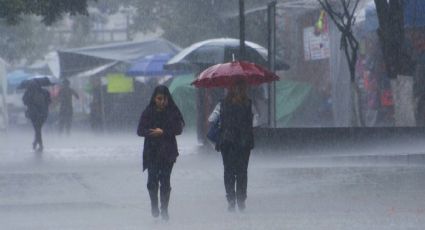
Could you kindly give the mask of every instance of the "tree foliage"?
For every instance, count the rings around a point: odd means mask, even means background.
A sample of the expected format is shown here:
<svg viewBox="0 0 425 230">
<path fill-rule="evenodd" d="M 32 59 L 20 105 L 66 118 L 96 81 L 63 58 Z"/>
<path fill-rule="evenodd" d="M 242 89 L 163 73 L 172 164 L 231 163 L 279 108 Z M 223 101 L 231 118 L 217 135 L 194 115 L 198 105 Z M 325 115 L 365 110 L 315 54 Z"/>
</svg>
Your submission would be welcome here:
<svg viewBox="0 0 425 230">
<path fill-rule="evenodd" d="M 19 24 L 15 26 L 0 26 L 0 47 L 2 51 L 1 57 L 5 59 L 11 63 L 18 62 L 23 59 L 31 61 L 38 59 L 47 53 L 50 42 L 52 36 L 52 32 L 48 30 L 45 26 L 34 20 L 33 16 L 24 16 Z"/>
<path fill-rule="evenodd" d="M 66 13 L 70 13 L 72 15 L 83 14 L 87 15 L 87 8 L 89 0 L 74 0 L 70 1 L 50 0 L 0 0 L 0 18 L 5 19 L 7 23 L 13 25 L 19 23 L 22 19 L 22 15 L 34 15 L 41 16 L 43 21 L 46 25 L 50 25 L 54 22 L 61 18 L 62 14 Z M 95 1 L 97 0 L 90 0 Z"/>
<path fill-rule="evenodd" d="M 177 1 L 159 0 L 154 1 L 146 0 L 132 0 L 129 4 L 135 7 L 137 11 L 133 20 L 133 24 L 132 29 L 136 31 L 148 32 L 152 32 L 159 28 L 164 31 L 163 37 L 173 41 L 183 46 L 189 45 L 195 41 L 203 40 L 208 38 L 222 36 L 227 33 L 226 29 L 227 27 L 225 23 L 220 17 L 217 9 L 221 8 L 226 1 L 198 0 L 181 0 Z"/>
</svg>

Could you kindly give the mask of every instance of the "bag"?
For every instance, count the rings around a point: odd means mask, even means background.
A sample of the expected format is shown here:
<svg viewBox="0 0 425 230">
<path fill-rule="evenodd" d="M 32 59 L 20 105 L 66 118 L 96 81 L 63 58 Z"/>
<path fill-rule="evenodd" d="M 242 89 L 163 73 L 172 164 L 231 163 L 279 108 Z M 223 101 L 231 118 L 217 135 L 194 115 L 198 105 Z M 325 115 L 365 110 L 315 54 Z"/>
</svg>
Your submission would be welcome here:
<svg viewBox="0 0 425 230">
<path fill-rule="evenodd" d="M 219 140 L 220 136 L 220 117 L 213 122 L 211 124 L 207 133 L 207 138 L 214 143 L 217 144 Z"/>
</svg>

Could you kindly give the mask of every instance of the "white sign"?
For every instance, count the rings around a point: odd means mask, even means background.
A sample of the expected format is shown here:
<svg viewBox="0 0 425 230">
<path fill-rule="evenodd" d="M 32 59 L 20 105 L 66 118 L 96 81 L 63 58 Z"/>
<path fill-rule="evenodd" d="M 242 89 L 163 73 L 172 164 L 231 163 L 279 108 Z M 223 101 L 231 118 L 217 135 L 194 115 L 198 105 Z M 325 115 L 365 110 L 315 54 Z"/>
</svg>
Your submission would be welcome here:
<svg viewBox="0 0 425 230">
<path fill-rule="evenodd" d="M 321 33 L 316 35 L 314 32 L 315 31 L 314 27 L 306 27 L 303 32 L 304 50 L 304 54 L 305 60 L 316 60 L 325 59 L 330 57 L 330 50 L 329 35 L 326 31 L 326 33 Z"/>
</svg>

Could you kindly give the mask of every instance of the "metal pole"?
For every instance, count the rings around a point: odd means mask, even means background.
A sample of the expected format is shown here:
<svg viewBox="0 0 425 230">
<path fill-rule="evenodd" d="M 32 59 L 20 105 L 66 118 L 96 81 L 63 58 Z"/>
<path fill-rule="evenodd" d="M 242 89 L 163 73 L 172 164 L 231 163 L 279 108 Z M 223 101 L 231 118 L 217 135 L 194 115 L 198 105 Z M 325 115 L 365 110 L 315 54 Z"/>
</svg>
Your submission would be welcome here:
<svg viewBox="0 0 425 230">
<path fill-rule="evenodd" d="M 269 69 L 273 72 L 275 72 L 275 68 L 276 46 L 276 20 L 275 22 L 276 14 L 276 2 L 274 1 L 268 4 L 268 59 Z M 277 83 L 273 82 L 268 85 L 269 106 L 269 117 L 268 121 L 269 127 L 274 128 L 276 127 L 276 84 Z"/>
<path fill-rule="evenodd" d="M 130 22 L 130 18 L 129 13 L 130 12 L 126 11 L 126 40 L 129 41 L 131 40 L 130 35 L 130 28 L 129 30 Z"/>
<path fill-rule="evenodd" d="M 239 60 L 244 60 L 245 58 L 245 49 L 246 51 L 245 44 L 245 15 L 244 4 L 244 0 L 239 0 L 239 18 L 240 32 L 239 37 L 240 41 Z"/>
<path fill-rule="evenodd" d="M 1 100 L 0 104 L 1 102 L 0 113 L 2 113 L 0 116 L 3 116 L 4 128 L 7 134 L 8 128 L 8 117 L 6 97 L 7 93 L 7 83 L 5 67 L 1 59 L 0 61 L 0 87 L 1 95 L 0 93 Z"/>
<path fill-rule="evenodd" d="M 103 91 L 102 78 L 100 80 L 100 90 L 101 106 L 101 118 L 102 122 L 101 126 L 102 132 L 105 132 L 106 128 L 106 123 L 105 106 L 105 96 Z"/>
</svg>

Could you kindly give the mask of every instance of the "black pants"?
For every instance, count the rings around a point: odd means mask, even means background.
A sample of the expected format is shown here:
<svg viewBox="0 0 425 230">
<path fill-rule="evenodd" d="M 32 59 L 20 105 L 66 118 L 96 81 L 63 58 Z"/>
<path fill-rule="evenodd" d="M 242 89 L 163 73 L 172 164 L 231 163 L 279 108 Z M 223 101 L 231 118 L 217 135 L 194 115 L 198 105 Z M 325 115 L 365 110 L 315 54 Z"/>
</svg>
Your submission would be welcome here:
<svg viewBox="0 0 425 230">
<path fill-rule="evenodd" d="M 147 188 L 150 194 L 151 201 L 157 202 L 158 198 L 158 190 L 160 191 L 161 209 L 167 209 L 168 207 L 170 193 L 171 189 L 170 180 L 172 170 L 174 163 L 163 161 L 157 161 L 152 163 L 148 168 L 148 177 Z"/>
<path fill-rule="evenodd" d="M 64 130 L 65 128 L 65 132 L 68 134 L 70 134 L 70 132 L 72 121 L 72 114 L 60 114 L 59 119 L 59 130 L 61 134 Z"/>
<path fill-rule="evenodd" d="M 425 127 L 425 95 L 421 95 L 419 99 L 418 99 L 416 111 L 416 116 L 417 126 L 423 127 L 424 125 Z"/>
<path fill-rule="evenodd" d="M 37 144 L 40 146 L 38 147 L 43 147 L 42 136 L 42 131 L 41 133 L 42 127 L 46 119 L 42 118 L 31 118 L 31 122 L 33 126 L 35 134 L 35 136 L 33 144 L 34 146 Z"/>
<path fill-rule="evenodd" d="M 250 154 L 250 150 L 236 145 L 228 144 L 224 144 L 221 148 L 222 155 L 224 168 L 224 182 L 227 200 L 230 202 L 234 202 L 237 198 L 238 201 L 245 201 L 247 197 L 247 185 L 248 179 L 247 172 Z"/>
</svg>

